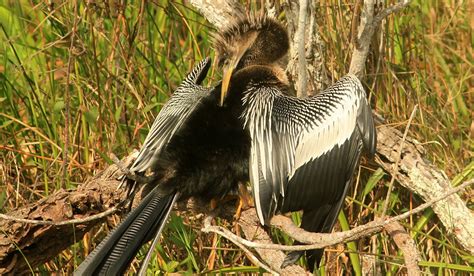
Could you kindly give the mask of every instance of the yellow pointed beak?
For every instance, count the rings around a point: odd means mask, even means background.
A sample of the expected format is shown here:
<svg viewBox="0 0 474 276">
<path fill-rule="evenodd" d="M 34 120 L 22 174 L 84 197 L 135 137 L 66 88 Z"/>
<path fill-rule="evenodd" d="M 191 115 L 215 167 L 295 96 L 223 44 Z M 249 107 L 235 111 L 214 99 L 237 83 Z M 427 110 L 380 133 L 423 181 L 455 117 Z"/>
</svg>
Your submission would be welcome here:
<svg viewBox="0 0 474 276">
<path fill-rule="evenodd" d="M 225 99 L 229 88 L 230 80 L 234 69 L 231 63 L 229 66 L 224 67 L 223 72 L 223 77 L 221 87 L 221 91 L 220 106 L 223 106 L 224 99 Z"/>
<path fill-rule="evenodd" d="M 232 74 L 235 69 L 238 65 L 241 59 L 247 51 L 255 41 L 257 37 L 259 32 L 251 32 L 245 40 L 243 40 L 243 44 L 238 47 L 238 51 L 234 54 L 227 64 L 223 68 L 223 77 L 221 87 L 221 92 L 220 105 L 222 106 L 228 92 L 229 87 Z"/>
</svg>

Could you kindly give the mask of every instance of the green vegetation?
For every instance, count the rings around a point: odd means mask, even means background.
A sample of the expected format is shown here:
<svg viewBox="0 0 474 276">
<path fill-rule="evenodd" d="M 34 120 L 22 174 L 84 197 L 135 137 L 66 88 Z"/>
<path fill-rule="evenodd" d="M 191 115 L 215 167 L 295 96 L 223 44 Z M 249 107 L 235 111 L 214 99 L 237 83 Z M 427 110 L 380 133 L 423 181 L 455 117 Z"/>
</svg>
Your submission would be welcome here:
<svg viewBox="0 0 474 276">
<path fill-rule="evenodd" d="M 5 212 L 45 197 L 59 188 L 73 188 L 85 179 L 107 166 L 110 152 L 122 157 L 140 146 L 156 113 L 194 63 L 206 56 L 214 56 L 211 46 L 211 26 L 198 14 L 180 1 L 157 1 L 143 5 L 143 1 L 130 0 L 125 7 L 117 1 L 0 1 L 0 209 Z M 415 104 L 419 104 L 419 110 L 408 133 L 423 144 L 427 151 L 426 157 L 446 173 L 455 185 L 474 177 L 472 111 L 474 101 L 473 78 L 473 5 L 468 1 L 416 0 L 407 9 L 384 22 L 373 41 L 375 46 L 368 59 L 366 84 L 375 110 L 382 114 L 392 126 L 403 130 Z M 182 218 L 174 216 L 164 233 L 165 241 L 156 249 L 157 255 L 149 269 L 154 271 L 189 273 L 260 273 L 237 247 L 219 236 L 199 233 L 200 221 L 190 217 Z M 402 223 L 413 236 L 424 260 L 420 265 L 423 271 L 443 275 L 473 272 L 473 258 L 448 235 L 429 208 L 424 213 L 412 216 Z M 326 44 L 323 54 L 328 71 L 336 79 L 348 72 L 351 49 L 351 24 L 354 6 L 346 1 L 323 0 L 319 9 L 321 16 L 317 18 L 321 35 Z M 375 257 L 384 274 L 394 275 L 403 270 L 403 260 L 390 238 L 385 233 L 327 250 L 326 257 L 329 261 L 323 270 L 329 273 L 359 272 L 364 254 L 351 254 L 364 251 Z M 342 228 L 367 223 L 380 211 L 390 178 L 374 165 L 363 161 L 358 179 L 346 200 Z M 40 268 L 40 272 L 60 271 L 69 273 L 83 260 L 86 249 L 96 245 L 104 236 L 110 225 L 95 230 L 91 235 Z M 423 201 L 417 196 L 395 185 L 388 214 L 394 215 L 415 207 Z M 468 206 L 473 207 L 472 192 L 465 192 Z M 215 83 L 218 78 L 212 70 L 208 83 Z M 280 233 L 275 239 L 283 241 L 289 239 Z M 397 1 L 385 0 L 387 5 Z"/>
</svg>

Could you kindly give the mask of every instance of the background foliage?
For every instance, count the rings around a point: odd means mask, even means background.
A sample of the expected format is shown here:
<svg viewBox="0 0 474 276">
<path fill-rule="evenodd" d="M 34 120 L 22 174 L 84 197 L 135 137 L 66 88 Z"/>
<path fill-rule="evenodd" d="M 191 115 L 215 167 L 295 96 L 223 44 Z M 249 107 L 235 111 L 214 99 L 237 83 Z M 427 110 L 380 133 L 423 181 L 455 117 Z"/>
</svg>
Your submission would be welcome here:
<svg viewBox="0 0 474 276">
<path fill-rule="evenodd" d="M 121 157 L 139 147 L 154 116 L 192 65 L 204 57 L 214 55 L 211 45 L 211 26 L 183 1 L 58 1 L 0 0 L 0 208 L 3 213 L 32 201 L 36 201 L 61 188 L 73 188 L 108 165 L 108 154 L 113 153 Z M 426 158 L 445 171 L 455 185 L 474 175 L 472 108 L 474 100 L 473 87 L 473 5 L 468 1 L 440 0 L 425 1 L 417 0 L 402 12 L 384 22 L 373 42 L 373 49 L 368 60 L 366 84 L 374 109 L 387 118 L 387 123 L 402 130 L 415 104 L 420 106 L 409 133 L 427 148 Z M 216 236 L 199 233 L 200 223 L 198 217 L 190 216 L 184 217 L 173 216 L 150 269 L 154 271 L 199 273 L 210 272 L 260 272 L 230 243 Z M 446 233 L 430 209 L 403 222 L 414 238 L 422 255 L 422 269 L 428 273 L 451 274 L 472 271 L 474 260 Z M 325 46 L 323 53 L 330 78 L 335 80 L 347 72 L 351 55 L 351 38 L 354 3 L 349 1 L 321 0 L 318 21 Z M 384 233 L 373 237 L 326 250 L 327 265 L 321 271 L 359 274 L 364 258 L 374 257 L 383 274 L 395 274 L 403 270 L 403 262 L 395 246 Z M 346 201 L 346 207 L 340 217 L 340 229 L 367 222 L 380 211 L 389 178 L 385 173 L 372 164 L 365 162 Z M 112 217 L 108 225 L 104 225 L 52 261 L 39 268 L 43 272 L 71 272 L 116 222 Z M 416 207 L 421 201 L 417 196 L 397 187 L 391 196 L 390 213 L 394 215 Z M 469 207 L 473 207 L 472 190 L 463 194 Z M 215 83 L 219 76 L 212 71 L 208 83 Z M 275 233 L 278 240 L 289 242 L 283 234 Z M 257 4 L 248 2 L 248 6 L 255 10 Z M 385 0 L 385 5 L 394 4 L 394 0 Z M 349 254 L 350 250 L 364 254 Z"/>
</svg>

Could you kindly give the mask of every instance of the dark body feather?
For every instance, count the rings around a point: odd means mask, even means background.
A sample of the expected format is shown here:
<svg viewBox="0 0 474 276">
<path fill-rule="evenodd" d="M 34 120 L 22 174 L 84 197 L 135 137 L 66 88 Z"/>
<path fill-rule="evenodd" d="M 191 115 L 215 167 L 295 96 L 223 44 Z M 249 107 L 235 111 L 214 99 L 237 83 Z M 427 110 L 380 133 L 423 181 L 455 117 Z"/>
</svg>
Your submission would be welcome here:
<svg viewBox="0 0 474 276">
<path fill-rule="evenodd" d="M 229 113 L 228 109 L 218 107 L 217 93 L 213 93 L 203 100 L 199 109 L 195 110 L 184 127 L 173 136 L 165 150 L 161 155 L 155 171 L 163 171 L 168 174 L 172 172 L 173 178 L 160 185 L 162 189 L 171 191 L 176 189 L 180 194 L 180 199 L 186 199 L 190 197 L 197 197 L 209 201 L 214 198 L 221 198 L 237 187 L 235 183 L 248 180 L 248 166 L 249 138 L 240 126 L 240 121 Z"/>
<path fill-rule="evenodd" d="M 218 107 L 218 92 L 198 86 L 206 74 L 210 64 L 208 59 L 199 64 L 183 82 L 157 117 L 131 170 L 142 175 L 149 170 L 157 176 L 151 185 L 151 191 L 115 230 L 111 232 L 77 269 L 75 275 L 111 275 L 122 274 L 143 244 L 159 234 L 165 223 L 175 201 L 195 197 L 208 201 L 215 198 L 221 198 L 231 191 L 236 190 L 239 181 L 246 181 L 248 177 L 249 138 L 242 128 L 239 119 L 232 115 L 228 108 Z"/>
</svg>

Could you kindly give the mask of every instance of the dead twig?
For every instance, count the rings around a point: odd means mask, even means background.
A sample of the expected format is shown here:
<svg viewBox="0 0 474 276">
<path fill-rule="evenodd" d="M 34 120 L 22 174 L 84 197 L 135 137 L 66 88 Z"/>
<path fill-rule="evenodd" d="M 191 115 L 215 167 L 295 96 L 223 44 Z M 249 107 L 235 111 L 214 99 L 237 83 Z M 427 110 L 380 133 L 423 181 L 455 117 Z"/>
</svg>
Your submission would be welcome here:
<svg viewBox="0 0 474 276">
<path fill-rule="evenodd" d="M 18 222 L 29 224 L 40 225 L 45 225 L 58 226 L 74 224 L 82 224 L 107 217 L 108 216 L 117 212 L 118 208 L 115 206 L 103 212 L 93 215 L 80 219 L 75 219 L 63 221 L 55 222 L 56 221 L 37 220 L 27 219 L 15 217 L 8 215 L 4 214 L 0 214 L 0 219 L 8 220 Z"/>
</svg>

